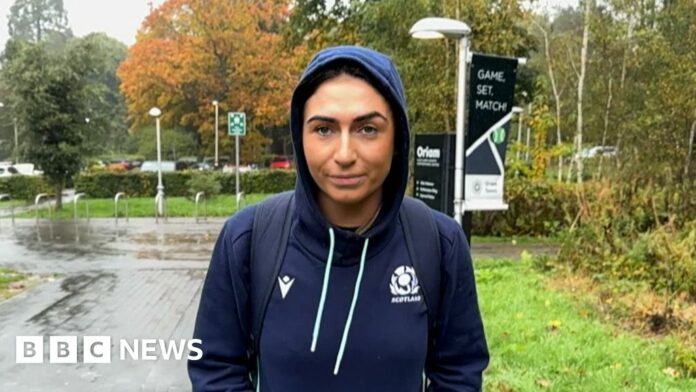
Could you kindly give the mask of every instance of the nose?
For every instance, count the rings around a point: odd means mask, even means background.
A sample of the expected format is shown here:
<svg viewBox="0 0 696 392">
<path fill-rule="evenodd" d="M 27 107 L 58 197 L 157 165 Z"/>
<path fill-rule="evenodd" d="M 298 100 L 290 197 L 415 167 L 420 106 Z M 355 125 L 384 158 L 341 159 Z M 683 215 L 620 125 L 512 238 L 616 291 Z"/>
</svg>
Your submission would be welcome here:
<svg viewBox="0 0 696 392">
<path fill-rule="evenodd" d="M 334 156 L 335 162 L 340 166 L 349 166 L 355 162 L 356 158 L 356 154 L 351 142 L 351 136 L 349 130 L 342 131 L 340 136 L 338 148 Z"/>
</svg>

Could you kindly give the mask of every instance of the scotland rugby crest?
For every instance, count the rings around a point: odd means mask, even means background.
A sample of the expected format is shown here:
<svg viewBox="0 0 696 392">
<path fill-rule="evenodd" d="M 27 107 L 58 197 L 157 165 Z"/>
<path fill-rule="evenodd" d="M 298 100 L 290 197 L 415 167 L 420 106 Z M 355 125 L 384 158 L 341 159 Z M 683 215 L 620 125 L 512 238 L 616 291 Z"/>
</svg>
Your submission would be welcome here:
<svg viewBox="0 0 696 392">
<path fill-rule="evenodd" d="M 420 287 L 414 268 L 409 266 L 398 266 L 392 275 L 390 285 L 390 290 L 393 297 L 391 301 L 393 303 L 416 302 L 421 301 L 421 296 L 419 295 Z"/>
</svg>

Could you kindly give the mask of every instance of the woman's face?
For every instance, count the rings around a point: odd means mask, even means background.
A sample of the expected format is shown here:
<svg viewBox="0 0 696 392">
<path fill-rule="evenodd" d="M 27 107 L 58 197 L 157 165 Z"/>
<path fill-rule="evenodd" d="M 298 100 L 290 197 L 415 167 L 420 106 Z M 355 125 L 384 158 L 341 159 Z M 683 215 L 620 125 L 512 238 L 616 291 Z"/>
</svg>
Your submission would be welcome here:
<svg viewBox="0 0 696 392">
<path fill-rule="evenodd" d="M 363 204 L 371 198 L 381 197 L 381 188 L 390 170 L 394 148 L 394 121 L 389 105 L 382 95 L 366 81 L 349 75 L 341 75 L 322 83 L 311 97 L 305 102 L 303 121 L 303 147 L 309 170 L 321 193 L 320 197 L 326 197 L 334 203 L 354 206 Z"/>
</svg>

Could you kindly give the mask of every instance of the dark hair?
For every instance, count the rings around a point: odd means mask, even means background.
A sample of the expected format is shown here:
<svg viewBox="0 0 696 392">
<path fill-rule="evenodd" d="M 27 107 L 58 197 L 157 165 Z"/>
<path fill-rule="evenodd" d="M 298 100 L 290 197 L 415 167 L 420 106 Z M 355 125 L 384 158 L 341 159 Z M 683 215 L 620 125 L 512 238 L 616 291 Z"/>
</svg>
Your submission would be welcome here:
<svg viewBox="0 0 696 392">
<path fill-rule="evenodd" d="M 316 91 L 322 83 L 337 77 L 344 75 L 351 76 L 362 80 L 369 84 L 379 92 L 391 107 L 392 106 L 391 99 L 382 92 L 379 84 L 376 79 L 367 72 L 357 62 L 348 60 L 338 60 L 324 65 L 323 68 L 314 73 L 310 78 L 305 81 L 302 94 L 301 101 L 305 103 Z"/>
<path fill-rule="evenodd" d="M 362 65 L 355 61 L 347 59 L 340 59 L 324 65 L 305 81 L 302 90 L 302 95 L 298 99 L 305 105 L 307 101 L 316 91 L 322 83 L 342 75 L 348 75 L 362 80 L 370 85 L 384 98 L 396 120 L 397 113 L 394 109 L 399 107 L 399 103 L 393 102 L 393 98 L 389 95 L 384 93 L 382 85 L 377 79 L 364 69 Z M 402 136 L 395 127 L 394 137 L 395 155 L 398 155 L 399 151 L 397 147 L 402 143 Z"/>
<path fill-rule="evenodd" d="M 325 65 L 323 68 L 314 73 L 305 83 L 303 98 L 303 101 L 307 101 L 321 85 L 322 83 L 342 75 L 348 75 L 363 80 L 379 91 L 374 79 L 355 62 L 346 60 L 339 60 Z M 380 92 L 380 94 L 385 95 Z"/>
</svg>

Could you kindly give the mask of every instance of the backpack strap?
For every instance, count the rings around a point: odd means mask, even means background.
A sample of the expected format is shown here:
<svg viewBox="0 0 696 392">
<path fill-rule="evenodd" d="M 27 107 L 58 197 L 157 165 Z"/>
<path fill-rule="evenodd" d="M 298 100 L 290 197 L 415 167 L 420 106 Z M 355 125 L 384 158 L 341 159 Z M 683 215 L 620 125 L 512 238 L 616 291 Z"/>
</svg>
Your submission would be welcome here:
<svg viewBox="0 0 696 392">
<path fill-rule="evenodd" d="M 423 201 L 410 197 L 405 197 L 400 212 L 403 230 L 408 252 L 414 266 L 428 311 L 429 331 L 429 348 L 434 344 L 435 333 L 433 332 L 437 326 L 438 312 L 440 303 L 441 263 L 442 256 L 441 251 L 439 233 L 435 219 L 431 210 Z"/>
<path fill-rule="evenodd" d="M 254 362 L 259 351 L 259 345 L 260 335 L 268 303 L 274 289 L 276 278 L 279 272 L 287 246 L 294 207 L 294 191 L 288 191 L 273 196 L 258 204 L 255 211 L 252 230 L 250 257 L 250 298 L 252 323 L 251 328 L 251 344 L 249 356 Z"/>
</svg>

